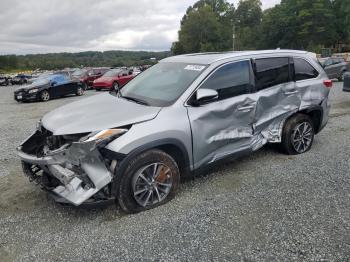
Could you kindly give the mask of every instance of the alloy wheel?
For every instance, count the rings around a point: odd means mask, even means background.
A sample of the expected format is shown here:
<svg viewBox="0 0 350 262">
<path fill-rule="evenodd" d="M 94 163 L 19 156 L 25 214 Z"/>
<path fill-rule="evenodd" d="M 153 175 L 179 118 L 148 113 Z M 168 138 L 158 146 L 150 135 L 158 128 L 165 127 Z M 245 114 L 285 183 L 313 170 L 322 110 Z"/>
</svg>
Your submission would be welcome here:
<svg viewBox="0 0 350 262">
<path fill-rule="evenodd" d="M 341 77 L 341 81 L 344 82 L 345 80 L 345 72 L 342 72 Z"/>
<path fill-rule="evenodd" d="M 83 93 L 84 91 L 82 87 L 78 87 L 77 92 L 78 97 L 79 96 L 83 95 Z"/>
<path fill-rule="evenodd" d="M 50 96 L 48 92 L 47 91 L 43 91 L 41 95 L 42 100 L 44 101 L 48 101 L 50 98 Z"/>
<path fill-rule="evenodd" d="M 119 87 L 118 83 L 114 83 L 113 85 L 113 89 L 116 91 L 118 91 Z"/>
<path fill-rule="evenodd" d="M 301 153 L 303 153 L 307 151 L 310 147 L 312 143 L 313 137 L 313 128 L 310 123 L 306 122 L 302 122 L 293 129 L 292 136 L 292 144 L 296 152 Z"/>
<path fill-rule="evenodd" d="M 163 163 L 152 163 L 152 164 L 145 166 L 138 171 L 134 176 L 132 181 L 132 185 L 133 193 L 134 198 L 138 204 L 144 207 L 149 207 L 157 204 L 163 201 L 168 195 L 172 188 L 173 180 L 171 169 Z"/>
</svg>

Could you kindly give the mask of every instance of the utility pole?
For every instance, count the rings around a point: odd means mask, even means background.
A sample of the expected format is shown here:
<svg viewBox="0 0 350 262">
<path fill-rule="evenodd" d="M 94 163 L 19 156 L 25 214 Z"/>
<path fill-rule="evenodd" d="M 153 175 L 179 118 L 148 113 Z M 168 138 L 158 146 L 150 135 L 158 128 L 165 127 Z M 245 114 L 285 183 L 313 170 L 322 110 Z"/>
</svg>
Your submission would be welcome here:
<svg viewBox="0 0 350 262">
<path fill-rule="evenodd" d="M 235 25 L 233 25 L 233 43 L 232 50 L 235 51 Z"/>
</svg>

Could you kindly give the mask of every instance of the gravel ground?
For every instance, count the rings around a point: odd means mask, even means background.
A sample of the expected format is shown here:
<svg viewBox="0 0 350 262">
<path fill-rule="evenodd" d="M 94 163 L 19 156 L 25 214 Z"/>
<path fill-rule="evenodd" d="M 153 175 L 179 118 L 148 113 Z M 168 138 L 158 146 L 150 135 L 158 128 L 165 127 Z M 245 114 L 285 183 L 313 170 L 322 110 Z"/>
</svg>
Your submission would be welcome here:
<svg viewBox="0 0 350 262">
<path fill-rule="evenodd" d="M 333 106 L 329 124 L 316 138 L 311 152 L 298 156 L 281 155 L 272 148 L 267 147 L 247 157 L 224 164 L 195 179 L 183 182 L 179 195 L 171 202 L 161 207 L 135 215 L 125 215 L 113 206 L 95 210 L 60 206 L 52 201 L 38 188 L 31 184 L 23 177 L 14 148 L 34 130 L 37 120 L 45 113 L 59 106 L 82 98 L 74 97 L 54 100 L 46 103 L 17 104 L 12 97 L 14 87 L 1 87 L 0 106 L 0 204 L 0 261 L 94 261 L 98 260 L 113 261 L 225 261 L 243 260 L 248 261 L 284 260 L 311 261 L 350 261 L 350 93 L 341 92 L 341 84 L 337 83 L 332 91 Z M 90 91 L 85 96 L 95 94 Z"/>
</svg>

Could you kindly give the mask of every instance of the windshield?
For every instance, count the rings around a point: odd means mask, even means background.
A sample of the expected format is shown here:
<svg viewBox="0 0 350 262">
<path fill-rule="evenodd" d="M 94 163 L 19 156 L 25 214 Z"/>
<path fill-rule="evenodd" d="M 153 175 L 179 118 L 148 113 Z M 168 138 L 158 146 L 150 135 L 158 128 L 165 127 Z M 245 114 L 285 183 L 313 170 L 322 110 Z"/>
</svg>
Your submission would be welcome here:
<svg viewBox="0 0 350 262">
<path fill-rule="evenodd" d="M 118 75 L 121 71 L 122 70 L 117 69 L 119 70 L 111 70 L 106 72 L 103 76 L 106 77 L 113 77 Z"/>
<path fill-rule="evenodd" d="M 50 80 L 50 78 L 48 77 L 41 77 L 39 78 L 34 80 L 33 83 L 33 84 L 38 85 L 42 85 L 47 84 Z"/>
<path fill-rule="evenodd" d="M 324 65 L 327 60 L 328 59 L 320 58 L 319 61 L 320 64 L 323 65 Z"/>
<path fill-rule="evenodd" d="M 130 98 L 143 101 L 149 105 L 154 106 L 168 106 L 175 102 L 194 80 L 199 76 L 206 66 L 200 65 L 191 65 L 183 63 L 167 63 L 163 62 L 158 64 L 157 64 L 140 74 L 123 87 L 124 88 L 120 91 L 120 95 L 126 98 Z"/>
<path fill-rule="evenodd" d="M 79 69 L 75 71 L 72 73 L 72 76 L 78 77 L 86 74 L 87 70 L 83 69 Z"/>
</svg>

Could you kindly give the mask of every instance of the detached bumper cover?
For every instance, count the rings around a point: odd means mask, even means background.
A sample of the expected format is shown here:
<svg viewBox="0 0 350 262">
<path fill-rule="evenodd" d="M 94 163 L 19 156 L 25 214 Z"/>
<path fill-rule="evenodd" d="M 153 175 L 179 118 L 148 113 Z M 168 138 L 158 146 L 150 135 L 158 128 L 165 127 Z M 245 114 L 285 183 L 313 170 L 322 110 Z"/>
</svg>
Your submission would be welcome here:
<svg viewBox="0 0 350 262">
<path fill-rule="evenodd" d="M 38 135 L 39 131 L 37 131 L 24 142 L 17 150 L 19 156 L 25 163 L 37 165 L 43 170 L 60 181 L 60 184 L 51 191 L 69 202 L 77 206 L 87 200 L 112 181 L 112 174 L 106 166 L 102 159 L 101 155 L 94 142 L 87 142 L 67 144 L 56 150 L 46 152 L 43 156 L 39 157 L 33 154 L 26 152 L 26 147 L 35 140 Z M 84 182 L 83 176 L 87 177 L 92 182 L 88 184 Z"/>
</svg>

